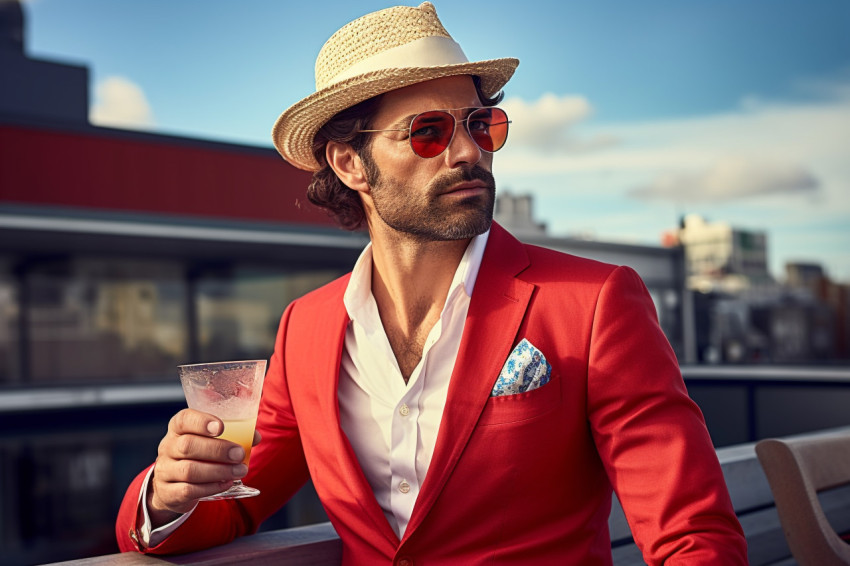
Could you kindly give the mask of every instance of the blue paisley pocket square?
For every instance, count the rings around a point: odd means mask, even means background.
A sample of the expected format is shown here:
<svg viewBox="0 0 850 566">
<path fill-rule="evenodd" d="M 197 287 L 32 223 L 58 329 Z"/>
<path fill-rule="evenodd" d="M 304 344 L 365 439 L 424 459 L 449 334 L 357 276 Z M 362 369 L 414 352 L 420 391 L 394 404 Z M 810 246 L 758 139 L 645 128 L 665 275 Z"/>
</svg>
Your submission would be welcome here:
<svg viewBox="0 0 850 566">
<path fill-rule="evenodd" d="M 491 396 L 503 396 L 521 393 L 541 387 L 549 382 L 551 371 L 551 367 L 542 352 L 530 343 L 527 339 L 523 339 L 513 350 L 505 363 L 491 392 Z"/>
</svg>

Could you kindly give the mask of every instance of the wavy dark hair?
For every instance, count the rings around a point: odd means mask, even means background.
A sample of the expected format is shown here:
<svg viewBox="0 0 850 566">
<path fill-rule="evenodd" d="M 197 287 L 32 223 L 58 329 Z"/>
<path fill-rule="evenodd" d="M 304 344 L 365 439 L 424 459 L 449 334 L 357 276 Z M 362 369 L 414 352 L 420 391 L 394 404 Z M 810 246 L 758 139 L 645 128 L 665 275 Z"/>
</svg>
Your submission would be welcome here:
<svg viewBox="0 0 850 566">
<path fill-rule="evenodd" d="M 361 227 L 365 220 L 365 212 L 359 194 L 342 183 L 326 160 L 326 147 L 329 140 L 349 144 L 362 160 L 367 170 L 367 179 L 374 178 L 376 170 L 372 159 L 370 135 L 358 131 L 371 128 L 372 121 L 380 105 L 381 94 L 342 111 L 329 120 L 317 133 L 313 142 L 313 154 L 321 168 L 314 173 L 306 194 L 310 202 L 322 208 L 344 228 L 350 230 L 355 230 Z M 484 107 L 497 105 L 504 96 L 502 90 L 492 97 L 486 97 L 482 91 L 480 77 L 472 76 L 479 99 Z"/>
</svg>

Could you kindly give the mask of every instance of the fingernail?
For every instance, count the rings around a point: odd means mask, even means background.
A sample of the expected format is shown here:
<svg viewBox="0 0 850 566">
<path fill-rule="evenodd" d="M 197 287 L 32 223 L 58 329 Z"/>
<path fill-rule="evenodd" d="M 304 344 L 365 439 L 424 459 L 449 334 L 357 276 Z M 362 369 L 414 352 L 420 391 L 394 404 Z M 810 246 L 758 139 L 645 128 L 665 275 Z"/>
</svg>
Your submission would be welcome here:
<svg viewBox="0 0 850 566">
<path fill-rule="evenodd" d="M 235 478 L 239 478 L 243 477 L 247 474 L 248 468 L 245 464 L 240 464 L 232 467 L 232 474 Z"/>
<path fill-rule="evenodd" d="M 215 421 L 210 421 L 207 426 L 208 432 L 212 435 L 217 436 L 220 432 L 220 427 L 219 423 Z"/>
<path fill-rule="evenodd" d="M 230 449 L 228 453 L 229 457 L 233 461 L 239 461 L 243 460 L 245 454 L 243 448 L 237 446 Z"/>
</svg>

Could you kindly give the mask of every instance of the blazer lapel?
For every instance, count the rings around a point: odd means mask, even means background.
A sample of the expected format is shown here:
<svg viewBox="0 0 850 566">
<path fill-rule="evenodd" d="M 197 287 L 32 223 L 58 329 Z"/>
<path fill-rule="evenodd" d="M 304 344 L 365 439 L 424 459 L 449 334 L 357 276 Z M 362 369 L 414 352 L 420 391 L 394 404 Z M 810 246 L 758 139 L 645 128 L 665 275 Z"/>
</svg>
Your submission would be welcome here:
<svg viewBox="0 0 850 566">
<path fill-rule="evenodd" d="M 315 353 L 311 357 L 315 360 L 325 360 L 324 364 L 316 374 L 315 386 L 317 391 L 319 409 L 323 421 L 329 424 L 327 428 L 325 441 L 330 449 L 337 457 L 339 468 L 346 479 L 346 487 L 360 504 L 363 511 L 374 523 L 378 531 L 385 536 L 394 547 L 398 544 L 398 538 L 384 515 L 360 466 L 350 442 L 341 427 L 338 393 L 339 376 L 346 329 L 350 320 L 344 308 L 342 298 L 348 279 L 346 279 L 340 290 L 338 300 L 329 300 L 325 302 L 326 307 L 318 312 L 312 311 L 310 315 L 313 320 L 309 326 L 313 332 L 305 334 L 306 342 Z"/>
<path fill-rule="evenodd" d="M 516 275 L 529 265 L 524 246 L 494 222 L 475 285 L 465 325 L 457 360 L 453 371 L 433 457 L 403 540 L 408 539 L 430 510 L 461 455 L 483 410 L 502 365 L 512 348 L 535 286 L 517 279 Z"/>
</svg>

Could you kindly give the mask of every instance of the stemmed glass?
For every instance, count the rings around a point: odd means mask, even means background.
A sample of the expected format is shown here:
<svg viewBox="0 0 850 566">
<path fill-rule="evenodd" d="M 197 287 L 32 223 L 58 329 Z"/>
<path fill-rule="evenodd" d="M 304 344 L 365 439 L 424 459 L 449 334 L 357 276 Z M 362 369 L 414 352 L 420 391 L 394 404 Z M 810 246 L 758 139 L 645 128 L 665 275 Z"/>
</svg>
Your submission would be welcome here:
<svg viewBox="0 0 850 566">
<path fill-rule="evenodd" d="M 220 418 L 224 424 L 224 430 L 219 437 L 241 445 L 245 454 L 243 462 L 247 467 L 249 461 L 266 367 L 266 360 L 246 360 L 195 364 L 178 366 L 180 379 L 189 408 L 208 413 Z M 261 492 L 257 489 L 247 486 L 237 479 L 231 487 L 223 492 L 200 499 L 205 500 L 231 499 L 256 496 Z"/>
</svg>

